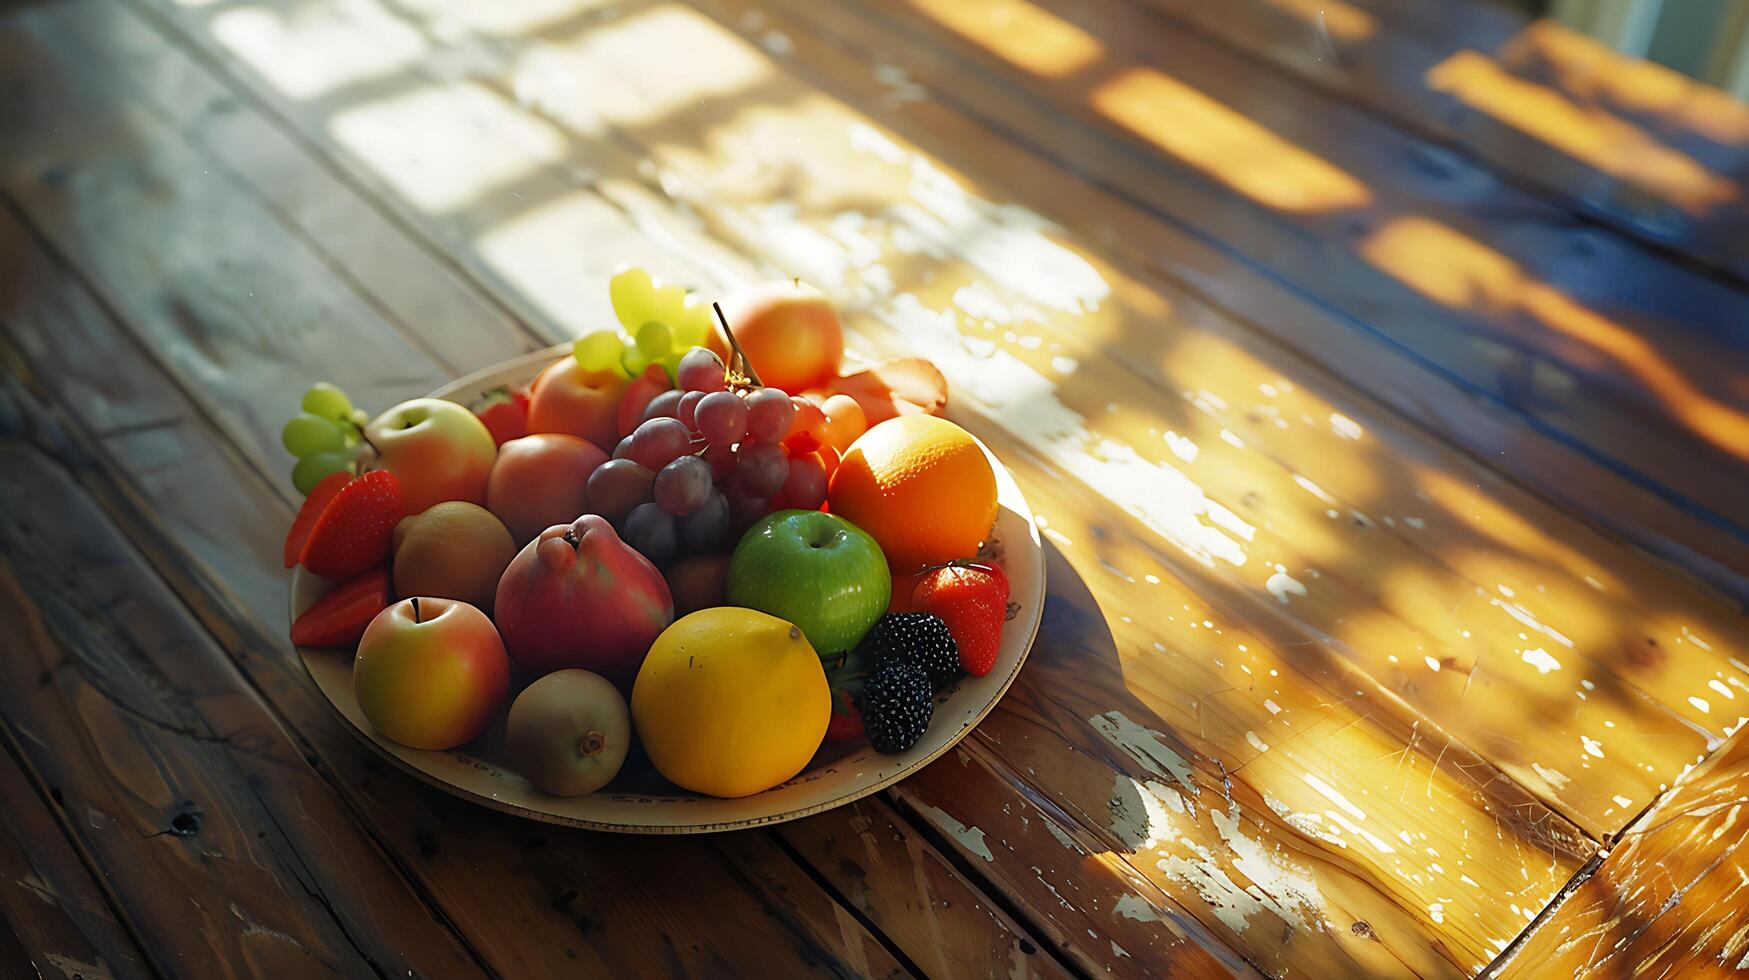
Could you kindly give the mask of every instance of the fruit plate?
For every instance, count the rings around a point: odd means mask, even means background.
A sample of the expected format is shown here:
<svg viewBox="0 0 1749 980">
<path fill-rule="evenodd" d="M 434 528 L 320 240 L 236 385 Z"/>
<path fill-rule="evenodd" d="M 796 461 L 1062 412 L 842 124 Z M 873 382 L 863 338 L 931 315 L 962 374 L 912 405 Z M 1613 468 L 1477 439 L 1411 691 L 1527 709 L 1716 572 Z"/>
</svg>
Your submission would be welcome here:
<svg viewBox="0 0 1749 980">
<path fill-rule="evenodd" d="M 948 751 L 993 708 L 1018 674 L 1034 640 L 1041 618 L 1045 585 L 1044 556 L 1030 510 L 1012 476 L 980 442 L 993 464 L 998 484 L 999 514 L 990 546 L 1009 579 L 1012 602 L 994 669 L 985 677 L 964 679 L 939 695 L 928 732 L 909 751 L 895 755 L 880 755 L 863 740 L 825 744 L 803 772 L 786 783 L 746 798 L 724 799 L 693 795 L 660 780 L 634 752 L 616 782 L 593 794 L 566 798 L 540 793 L 507 765 L 503 741 L 505 707 L 483 736 L 452 751 L 415 750 L 380 737 L 366 720 L 353 694 L 351 650 L 297 648 L 302 662 L 319 689 L 359 737 L 400 768 L 446 792 L 498 810 L 546 822 L 614 832 L 653 834 L 703 833 L 737 829 L 795 819 L 848 803 L 896 783 Z M 465 403 L 498 386 L 526 384 L 546 365 L 570 350 L 556 346 L 465 377 L 438 390 L 432 396 Z M 331 583 L 298 567 L 293 570 L 290 601 L 292 620 L 317 601 Z"/>
</svg>

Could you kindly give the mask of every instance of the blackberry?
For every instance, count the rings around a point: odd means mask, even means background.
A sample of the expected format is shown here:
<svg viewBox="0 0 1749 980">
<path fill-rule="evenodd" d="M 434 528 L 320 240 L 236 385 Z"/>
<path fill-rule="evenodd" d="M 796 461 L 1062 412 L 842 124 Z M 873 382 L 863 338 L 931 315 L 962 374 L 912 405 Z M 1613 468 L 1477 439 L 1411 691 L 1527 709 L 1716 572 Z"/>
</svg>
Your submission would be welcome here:
<svg viewBox="0 0 1749 980">
<path fill-rule="evenodd" d="M 889 613 L 881 617 L 867 633 L 859 646 L 871 672 L 896 663 L 912 664 L 923 670 L 935 690 L 940 690 L 957 677 L 961 668 L 958 647 L 946 623 L 938 616 L 927 613 Z"/>
<path fill-rule="evenodd" d="M 895 663 L 876 670 L 866 682 L 857 700 L 866 732 L 876 751 L 888 754 L 900 753 L 914 745 L 927 729 L 933 713 L 933 691 L 925 672 L 913 664 Z"/>
</svg>

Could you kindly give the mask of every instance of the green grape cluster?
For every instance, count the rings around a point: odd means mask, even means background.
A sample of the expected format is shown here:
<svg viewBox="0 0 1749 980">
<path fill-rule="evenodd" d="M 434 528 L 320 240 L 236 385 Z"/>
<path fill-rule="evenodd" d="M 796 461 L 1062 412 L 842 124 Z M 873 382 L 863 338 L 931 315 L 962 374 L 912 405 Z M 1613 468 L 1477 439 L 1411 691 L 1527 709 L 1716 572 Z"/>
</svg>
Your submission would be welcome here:
<svg viewBox="0 0 1749 980">
<path fill-rule="evenodd" d="M 609 281 L 610 300 L 623 330 L 609 329 L 589 333 L 576 341 L 572 352 L 579 365 L 589 371 L 612 371 L 627 379 L 638 376 L 652 363 L 661 363 L 673 380 L 681 357 L 693 347 L 706 345 L 712 326 L 712 311 L 707 303 L 688 304 L 685 288 L 673 285 L 658 286 L 645 269 L 633 267 L 618 272 Z"/>
<path fill-rule="evenodd" d="M 368 420 L 364 412 L 354 408 L 346 394 L 330 382 L 318 382 L 303 395 L 300 412 L 287 421 L 281 432 L 282 445 L 298 460 L 292 471 L 292 481 L 298 492 L 308 495 L 321 480 L 335 472 L 354 471 L 362 446 L 362 429 Z"/>
</svg>

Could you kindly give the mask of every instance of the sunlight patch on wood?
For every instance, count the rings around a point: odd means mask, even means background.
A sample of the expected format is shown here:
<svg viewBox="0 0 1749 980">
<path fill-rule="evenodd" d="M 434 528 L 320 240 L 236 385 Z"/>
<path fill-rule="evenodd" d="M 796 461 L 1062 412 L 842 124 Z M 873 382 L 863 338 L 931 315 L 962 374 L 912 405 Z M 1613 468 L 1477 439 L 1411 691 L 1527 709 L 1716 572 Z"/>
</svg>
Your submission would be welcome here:
<svg viewBox="0 0 1749 980">
<path fill-rule="evenodd" d="M 1103 45 L 1086 31 L 1038 6 L 1021 0 L 911 0 L 912 5 L 945 26 L 1017 66 L 1036 74 L 1057 77 L 1072 73 L 1097 61 L 1104 51 Z"/>
<path fill-rule="evenodd" d="M 284 11 L 255 6 L 227 8 L 213 15 L 210 29 L 217 40 L 275 88 L 292 99 L 308 100 L 366 81 L 391 76 L 411 66 L 427 53 L 427 45 L 417 30 L 379 8 L 364 5 L 315 2 Z"/>
<path fill-rule="evenodd" d="M 1302 213 L 1361 208 L 1371 203 L 1372 195 L 1363 183 L 1343 169 L 1289 141 L 1210 96 L 1154 68 L 1133 67 L 1097 87 L 1091 95 L 1092 106 L 1103 115 L 1202 171 L 1205 175 L 1268 207 Z"/>
<path fill-rule="evenodd" d="M 529 35 L 566 19 L 619 6 L 621 0 L 489 0 L 397 0 L 397 5 L 425 21 L 433 35 L 445 39 L 457 39 L 472 35 L 508 36 Z"/>
<path fill-rule="evenodd" d="M 1557 90 L 1517 77 L 1485 55 L 1470 49 L 1456 52 L 1426 73 L 1428 85 L 1507 125 L 1527 133 L 1598 170 L 1653 193 L 1696 216 L 1740 197 L 1734 182 L 1714 172 L 1688 154 L 1669 147 L 1638 126 L 1599 108 L 1581 106 Z"/>
<path fill-rule="evenodd" d="M 1377 32 L 1377 19 L 1366 11 L 1338 0 L 1264 0 L 1269 6 L 1300 20 L 1313 29 L 1326 30 L 1334 39 L 1346 42 L 1365 41 Z"/>
<path fill-rule="evenodd" d="M 1519 311 L 1549 329 L 1591 347 L 1644 384 L 1692 432 L 1734 456 L 1749 460 L 1749 416 L 1701 391 L 1643 335 L 1580 304 L 1561 291 L 1525 273 L 1515 260 L 1435 219 L 1412 215 L 1391 219 L 1361 242 L 1359 252 L 1373 265 L 1426 296 L 1456 308 L 1476 308 L 1496 314 L 1502 311 Z"/>
</svg>

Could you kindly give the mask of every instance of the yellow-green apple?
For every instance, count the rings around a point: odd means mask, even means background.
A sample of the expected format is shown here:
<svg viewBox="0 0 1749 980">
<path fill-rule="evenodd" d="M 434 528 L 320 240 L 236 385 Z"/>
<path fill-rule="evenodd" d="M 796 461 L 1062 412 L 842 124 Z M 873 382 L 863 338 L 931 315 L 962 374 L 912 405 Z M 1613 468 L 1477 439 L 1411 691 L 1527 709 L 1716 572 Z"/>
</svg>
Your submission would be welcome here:
<svg viewBox="0 0 1749 980">
<path fill-rule="evenodd" d="M 443 501 L 399 522 L 392 535 L 394 588 L 401 597 L 426 596 L 457 599 L 487 611 L 491 608 L 498 580 L 518 549 L 505 525 L 487 509 L 467 501 Z"/>
<path fill-rule="evenodd" d="M 619 401 L 627 383 L 611 371 L 588 371 L 579 366 L 574 357 L 565 355 L 545 368 L 530 387 L 527 430 L 531 433 L 554 432 L 578 436 L 600 447 L 610 447 L 617 443 L 616 418 Z"/>
<path fill-rule="evenodd" d="M 607 521 L 596 515 L 585 515 L 568 524 L 549 527 L 522 549 L 506 570 L 496 592 L 495 618 L 508 652 L 519 667 L 535 676 L 571 666 L 600 673 L 627 690 L 652 642 L 673 619 L 673 604 L 669 588 L 657 568 L 621 540 Z"/>
<path fill-rule="evenodd" d="M 492 623 L 482 612 L 467 603 L 438 597 L 416 597 L 401 601 L 377 614 L 359 641 L 353 674 L 355 696 L 363 713 L 380 735 L 417 749 L 448 749 L 469 741 L 479 734 L 506 698 L 510 667 L 503 643 Z"/>
<path fill-rule="evenodd" d="M 589 477 L 608 458 L 606 453 L 588 440 L 566 433 L 539 433 L 508 441 L 500 447 L 488 481 L 487 508 L 501 520 L 519 544 L 531 539 L 550 526 L 572 522 L 586 511 L 586 488 Z"/>
<path fill-rule="evenodd" d="M 838 376 L 844 350 L 843 331 L 832 305 L 819 291 L 794 279 L 757 284 L 737 291 L 722 301 L 723 312 L 737 340 L 763 383 L 795 394 L 821 385 Z"/>
<path fill-rule="evenodd" d="M 404 401 L 378 416 L 365 429 L 366 437 L 379 454 L 378 466 L 396 474 L 407 512 L 413 515 L 442 500 L 461 500 L 484 505 L 488 478 L 498 448 L 489 431 L 474 413 L 462 405 L 438 399 L 423 398 Z"/>
<path fill-rule="evenodd" d="M 889 605 L 892 581 L 887 561 L 874 538 L 841 517 L 818 511 L 791 509 L 776 512 L 754 523 L 735 547 L 727 573 L 726 592 L 729 605 L 751 608 L 796 624 L 823 658 L 853 648 Z"/>
</svg>

